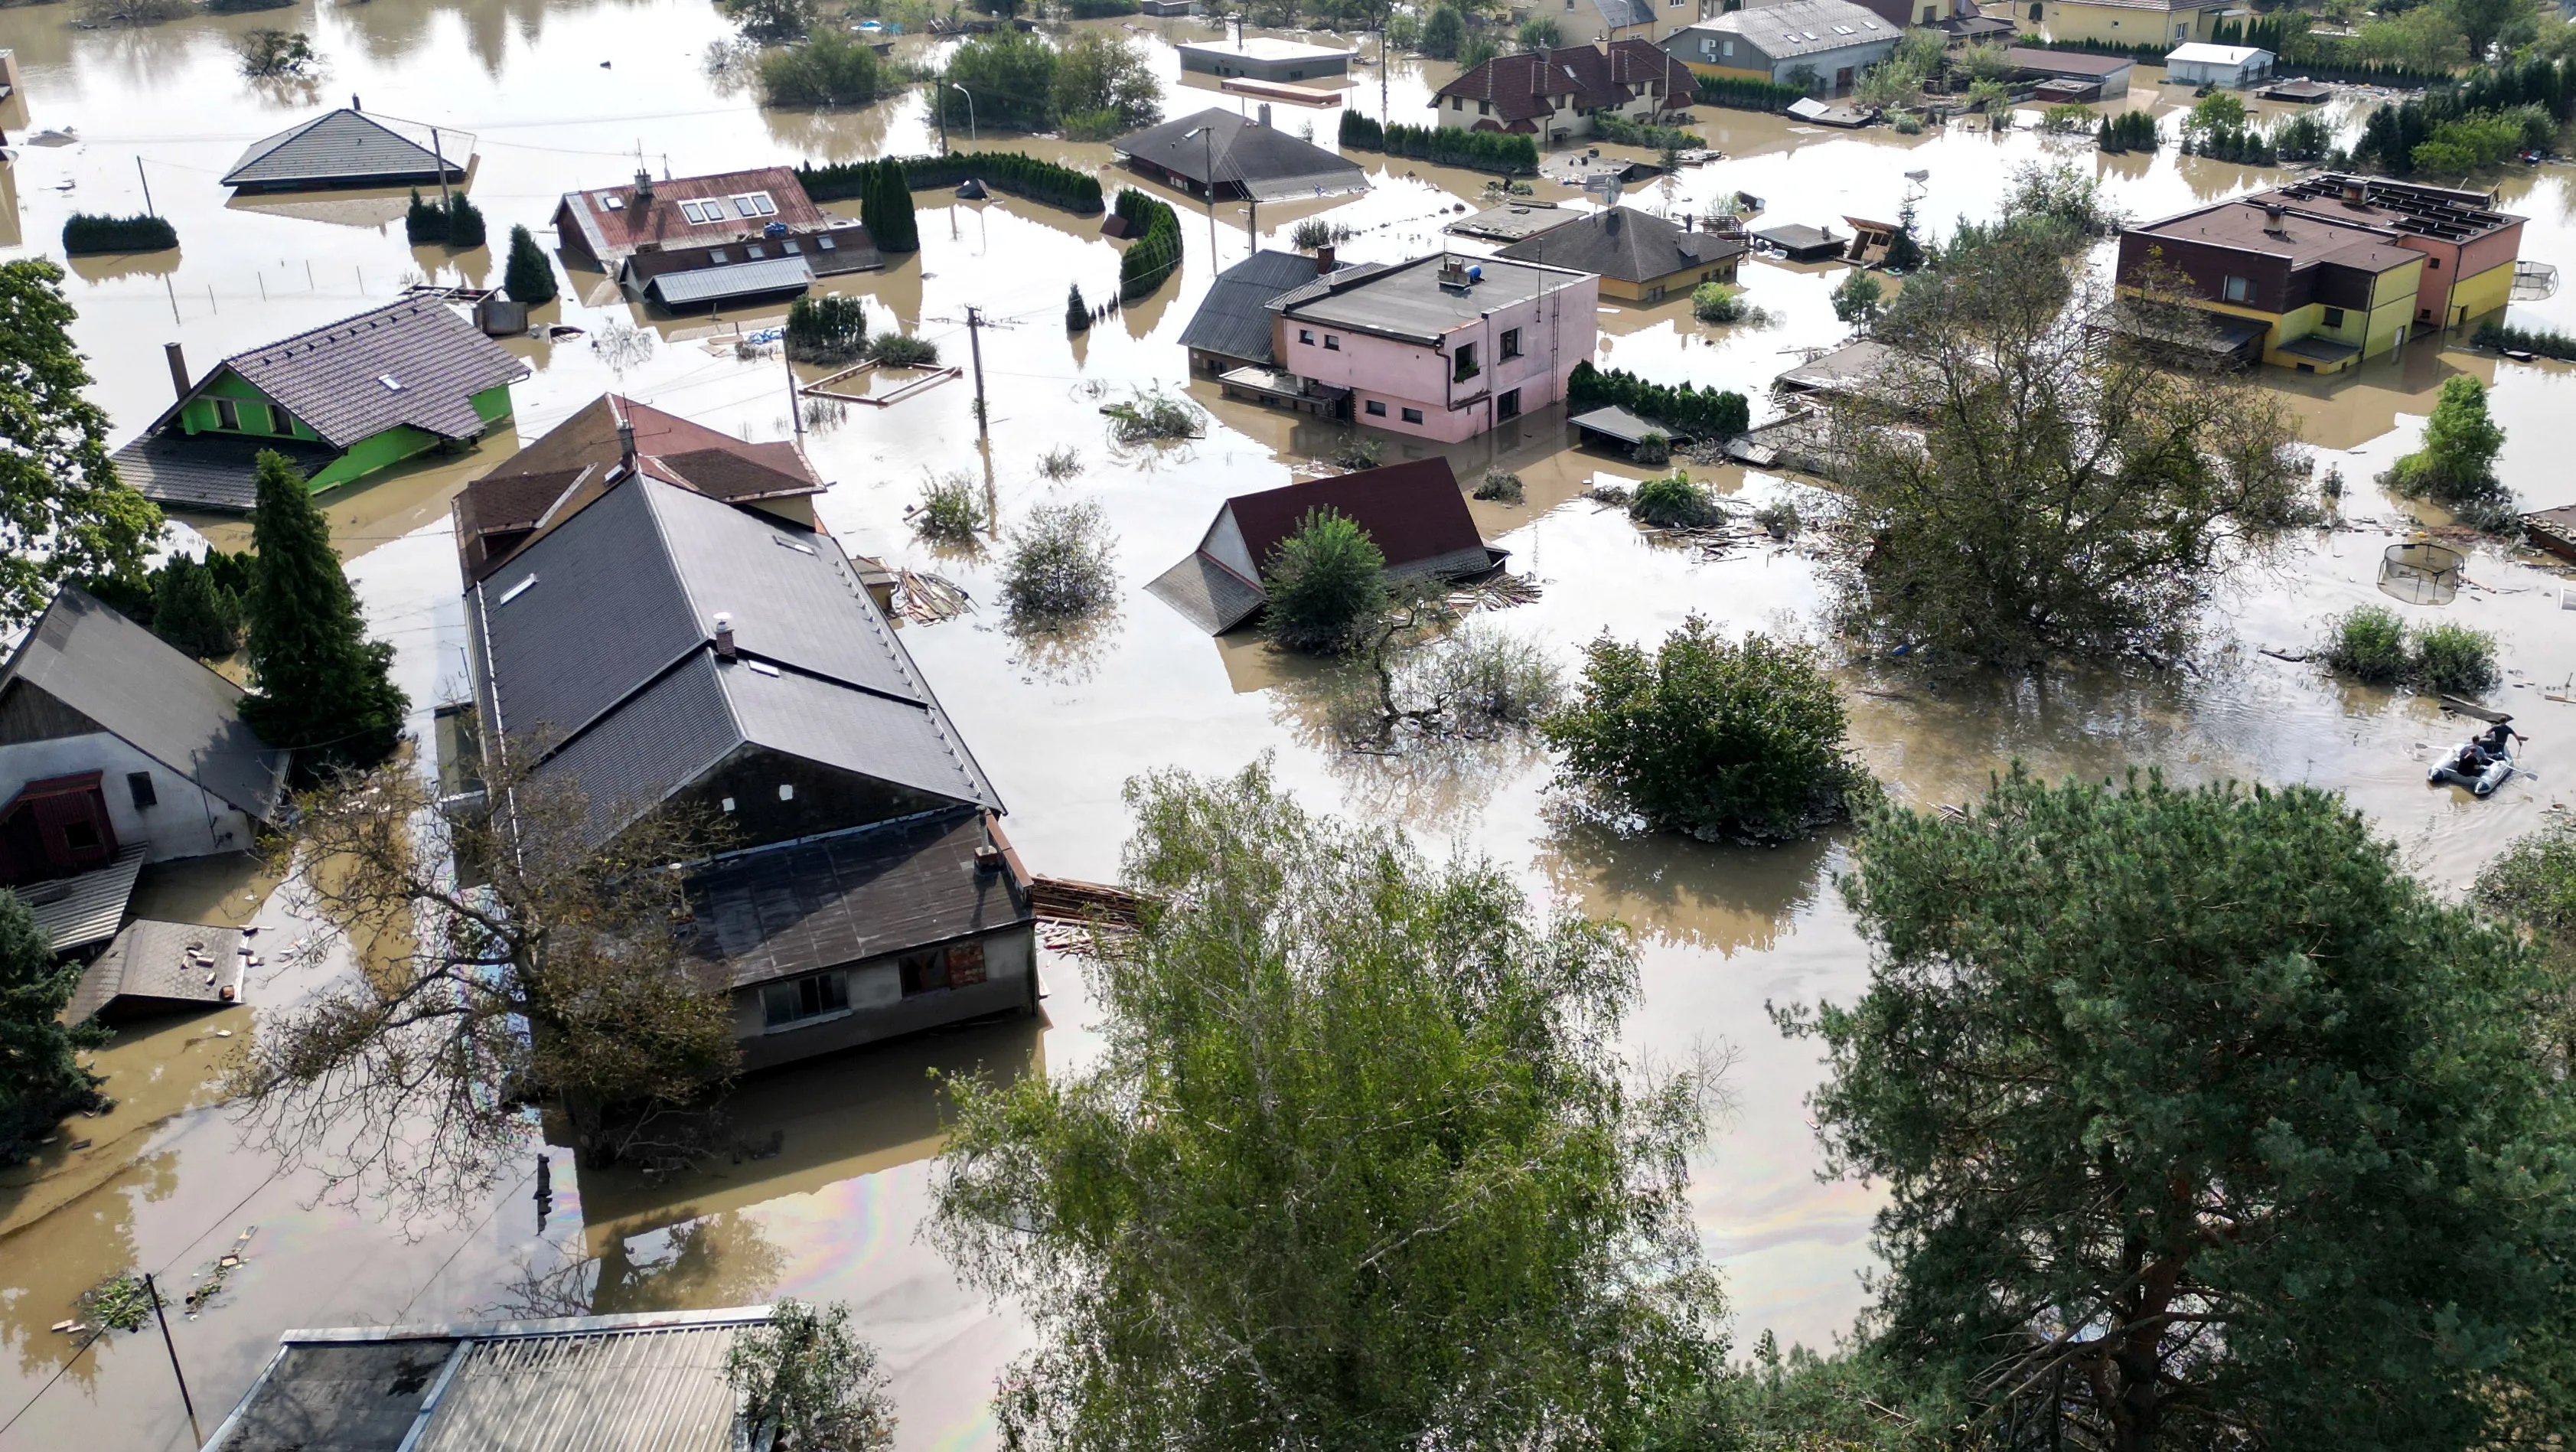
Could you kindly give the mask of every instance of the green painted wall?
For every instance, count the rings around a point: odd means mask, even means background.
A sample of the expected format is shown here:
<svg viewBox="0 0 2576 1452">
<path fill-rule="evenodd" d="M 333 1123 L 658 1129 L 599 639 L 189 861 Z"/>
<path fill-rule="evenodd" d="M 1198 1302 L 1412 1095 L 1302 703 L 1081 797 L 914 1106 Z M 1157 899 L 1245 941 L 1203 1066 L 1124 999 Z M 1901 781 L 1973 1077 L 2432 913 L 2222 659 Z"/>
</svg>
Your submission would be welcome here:
<svg viewBox="0 0 2576 1452">
<path fill-rule="evenodd" d="M 503 383 L 473 395 L 470 402 L 484 422 L 489 425 L 510 417 L 514 410 L 509 385 Z"/>
<path fill-rule="evenodd" d="M 279 436 L 275 423 L 276 407 L 263 393 L 227 367 L 202 383 L 181 410 L 179 422 L 184 433 L 227 433 L 241 436 L 273 438 Z M 319 442 L 319 436 L 299 418 L 291 421 L 291 436 L 304 441 Z M 218 399 L 234 402 L 239 427 L 227 429 L 222 422 Z"/>
<path fill-rule="evenodd" d="M 344 484 L 435 448 L 442 442 L 438 436 L 409 426 L 396 426 L 361 441 L 308 479 L 309 486 L 315 493 Z"/>
<path fill-rule="evenodd" d="M 200 385 L 180 412 L 180 425 L 187 434 L 216 433 L 255 438 L 276 438 L 274 407 L 264 394 L 230 369 L 222 369 Z M 440 446 L 443 441 L 432 433 L 399 425 L 364 439 L 308 478 L 308 486 L 316 493 L 350 482 Z M 472 395 L 470 403 L 486 427 L 512 417 L 514 407 L 509 386 L 504 383 Z M 222 427 L 217 398 L 235 402 L 239 428 Z M 293 438 L 320 443 L 320 436 L 299 418 L 292 421 Z"/>
</svg>

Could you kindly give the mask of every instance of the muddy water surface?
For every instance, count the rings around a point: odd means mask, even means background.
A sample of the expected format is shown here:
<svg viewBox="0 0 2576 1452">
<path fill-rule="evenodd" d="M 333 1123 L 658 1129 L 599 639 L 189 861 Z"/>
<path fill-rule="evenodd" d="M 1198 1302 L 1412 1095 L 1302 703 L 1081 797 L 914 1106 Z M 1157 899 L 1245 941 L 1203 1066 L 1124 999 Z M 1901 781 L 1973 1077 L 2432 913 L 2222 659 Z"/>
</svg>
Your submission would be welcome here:
<svg viewBox="0 0 2576 1452">
<path fill-rule="evenodd" d="M 923 549 L 901 524 L 925 474 L 963 471 L 988 490 L 1004 530 L 1037 500 L 1096 497 L 1115 523 L 1125 593 L 1116 616 L 1074 641 L 1017 641 L 989 609 L 906 636 L 1011 808 L 1013 837 L 1039 871 L 1111 878 L 1125 829 L 1120 784 L 1158 765 L 1229 772 L 1264 753 L 1310 802 L 1409 825 L 1427 845 L 1506 861 L 1549 903 L 1633 924 L 1645 967 L 1641 1054 L 1733 1053 L 1733 1099 L 1694 1184 L 1700 1222 L 1727 1271 L 1738 1331 L 1823 1343 L 1860 1307 L 1871 1191 L 1822 1183 L 1803 1106 L 1815 1055 L 1770 1030 L 1764 1003 L 1856 992 L 1867 962 L 1832 885 L 1839 842 L 1764 853 L 1616 836 L 1555 809 L 1543 755 L 1508 745 L 1436 760 L 1352 759 L 1317 737 L 1313 670 L 1198 634 L 1140 587 L 1192 546 L 1220 498 L 1298 478 L 1333 435 L 1189 384 L 1176 338 L 1214 271 L 1255 246 L 1243 208 L 1182 206 L 1188 256 L 1178 282 L 1076 339 L 1060 326 L 1066 285 L 1110 296 L 1117 260 L 1092 223 L 1009 199 L 970 205 L 921 194 L 922 253 L 836 286 L 966 363 L 968 305 L 997 322 L 980 336 L 992 426 L 979 442 L 966 380 L 817 426 L 806 442 L 833 487 L 820 513 L 852 547 L 944 573 L 991 601 L 993 557 Z M 0 1448 L 173 1448 L 189 1436 L 157 1337 L 58 1335 L 78 1292 L 129 1266 L 194 1286 L 247 1229 L 244 1265 L 174 1335 L 209 1431 L 288 1327 L 731 1304 L 784 1294 L 849 1300 L 894 1372 L 906 1449 L 986 1446 L 991 1373 L 1024 1343 L 1020 1323 L 964 1294 L 918 1237 L 939 1123 L 930 1069 L 1034 1075 L 1080 1068 L 1094 1043 L 1080 972 L 1050 959 L 1043 1021 L 949 1033 L 760 1080 L 743 1093 L 746 1152 L 670 1181 L 578 1175 L 553 1151 L 554 1214 L 539 1226 L 534 1146 L 487 1196 L 426 1219 L 336 1203 L 241 1140 L 211 1090 L 224 1056 L 307 984 L 287 973 L 255 981 L 250 1006 L 130 1034 L 99 1056 L 122 1106 L 0 1182 Z M 406 246 L 393 193 L 230 201 L 214 183 L 248 142 L 351 95 L 475 155 L 471 191 L 499 240 L 514 223 L 542 230 L 561 192 L 656 173 L 930 150 L 936 133 L 917 97 L 847 114 L 767 113 L 700 65 L 727 27 L 703 0 L 571 3 L 375 0 L 122 32 L 79 31 L 64 5 L 0 9 L 27 88 L 0 123 L 25 147 L 0 179 L 15 195 L 13 255 L 50 251 L 68 212 L 160 209 L 182 235 L 177 252 L 77 264 L 78 333 L 121 441 L 168 406 L 167 341 L 195 366 L 387 299 L 410 281 L 496 282 L 496 256 Z M 2345 528 L 2303 539 L 2229 583 L 2197 674 L 1931 685 L 1889 672 L 1851 670 L 1856 736 L 1871 765 L 1910 801 L 1961 800 L 2007 760 L 2095 776 L 2149 761 L 2182 778 L 2307 779 L 2348 792 L 2446 890 L 2566 797 L 2561 776 L 2576 648 L 2556 573 L 2482 547 L 2450 617 L 2499 633 L 2539 775 L 2482 804 L 2424 786 L 2418 761 L 2455 730 L 2421 701 L 2343 687 L 2258 650 L 2304 646 L 2326 615 L 2373 598 L 2378 557 L 2413 526 L 2364 481 L 2409 447 L 2443 378 L 2465 369 L 2494 385 L 2508 477 L 2534 505 L 2564 503 L 2572 380 L 2563 366 L 2501 363 L 2432 340 L 2338 380 L 2272 378 L 2349 482 Z M 470 453 L 400 469 L 326 501 L 354 580 L 422 715 L 461 684 L 448 502 L 463 482 L 609 388 L 759 440 L 791 430 L 785 370 L 732 346 L 780 310 L 680 320 L 635 315 L 592 273 L 538 315 L 584 336 L 509 344 L 530 363 L 515 424 Z M 1694 611 L 1734 628 L 1814 629 L 1816 565 L 1793 546 L 1713 560 L 1653 544 L 1579 494 L 1635 468 L 1565 449 L 1554 409 L 1452 453 L 1463 475 L 1497 462 L 1524 475 L 1528 504 L 1474 508 L 1545 595 L 1500 619 L 1564 654 L 1600 632 L 1650 641 Z M 1728 160 L 1631 191 L 1632 205 L 1688 211 L 1743 189 L 1783 222 L 1893 215 L 1918 170 L 1926 223 L 1989 215 L 2018 163 L 2062 155 L 2146 216 L 2266 183 L 2262 169 L 2095 152 L 2035 135 L 1838 133 L 1703 109 L 1698 127 Z M 1758 393 L 1801 351 L 1839 339 L 1827 299 L 1839 269 L 1751 264 L 1744 275 L 1767 321 L 1707 330 L 1679 304 L 1603 312 L 1604 363 Z M 1482 177 L 1375 157 L 1367 196 L 1261 209 L 1264 245 L 1309 214 L 1349 226 L 1352 258 L 1413 256 L 1483 190 Z M 152 911 L 303 932 L 245 863 L 157 875 Z M 1098 406 L 1147 386 L 1184 387 L 1212 413 L 1205 438 L 1157 450 L 1110 447 Z M 259 25 L 310 31 L 329 68 L 313 85 L 250 84 L 233 73 L 229 37 Z M 2533 218 L 2524 256 L 2568 264 L 2576 185 L 2557 168 L 2508 177 L 2506 205 Z M 1164 74 L 1168 113 L 1241 102 L 1180 80 L 1168 39 L 1214 32 L 1174 21 L 1133 26 Z M 1392 119 L 1418 119 L 1444 68 L 1398 57 L 1382 87 Z M 1757 501 L 1805 486 L 1726 468 L 1717 486 Z M 1084 166 L 1106 165 L 1106 148 L 989 137 Z M 1279 107 L 1278 124 L 1332 138 L 1336 111 Z M 2576 301 L 2517 304 L 2518 320 L 2576 327 Z M 1036 459 L 1070 445 L 1084 470 L 1050 483 Z M 1344 94 L 1375 114 L 1382 86 L 1372 64 Z M 652 341 L 605 354 L 591 340 L 633 327 Z M 188 521 L 230 546 L 238 521 Z M 2116 105 L 2171 108 L 2153 86 Z"/>
</svg>

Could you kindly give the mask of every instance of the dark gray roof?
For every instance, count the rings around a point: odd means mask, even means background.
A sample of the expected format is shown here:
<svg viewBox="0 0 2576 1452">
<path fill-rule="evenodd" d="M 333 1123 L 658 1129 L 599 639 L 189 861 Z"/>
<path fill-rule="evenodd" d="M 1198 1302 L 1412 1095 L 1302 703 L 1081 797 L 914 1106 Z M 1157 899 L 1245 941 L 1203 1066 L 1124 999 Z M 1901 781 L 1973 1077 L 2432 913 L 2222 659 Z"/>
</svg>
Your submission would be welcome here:
<svg viewBox="0 0 2576 1452">
<path fill-rule="evenodd" d="M 770 1307 L 754 1306 L 711 1311 L 609 1315 L 520 1322 L 287 1331 L 257 1380 L 206 1445 L 210 1452 L 630 1452 L 729 1452 L 738 1445 L 738 1403 L 723 1368 L 739 1330 L 770 1320 Z"/>
<path fill-rule="evenodd" d="M 487 425 L 470 403 L 474 394 L 525 379 L 529 369 L 443 302 L 429 297 L 409 297 L 224 360 L 226 366 L 308 425 L 328 443 L 342 450 L 393 427 L 408 425 L 452 441 L 475 438 Z M 162 428 L 178 413 L 175 406 L 154 428 Z"/>
<path fill-rule="evenodd" d="M 1219 273 L 1180 338 L 1184 346 L 1243 361 L 1269 364 L 1273 361 L 1274 317 L 1267 304 L 1288 290 L 1314 280 L 1318 274 L 1317 258 L 1291 252 L 1263 250 Z"/>
<path fill-rule="evenodd" d="M 1366 172 L 1355 163 L 1287 133 L 1227 110 L 1213 108 L 1128 135 L 1114 143 L 1114 150 L 1204 184 L 1211 164 L 1220 183 L 1238 183 L 1261 199 L 1366 189 Z M 1213 136 L 1201 137 L 1186 134 L 1200 127 L 1210 128 Z"/>
<path fill-rule="evenodd" d="M 64 1016 L 74 1024 L 104 1009 L 112 1019 L 123 1012 L 163 1011 L 238 1001 L 245 974 L 239 950 L 244 936 L 235 928 L 145 920 L 130 922 L 86 969 Z"/>
<path fill-rule="evenodd" d="M 1571 268 L 1637 284 L 1739 256 L 1747 250 L 1743 240 L 1686 230 L 1676 223 L 1622 206 L 1598 212 L 1507 246 L 1496 253 L 1497 257 Z"/>
<path fill-rule="evenodd" d="M 1571 418 L 1568 423 L 1575 428 L 1603 434 L 1631 445 L 1641 442 L 1648 433 L 1669 434 L 1664 429 L 1621 407 L 1606 406 Z"/>
<path fill-rule="evenodd" d="M 470 156 L 471 138 L 452 131 L 441 133 L 439 152 L 359 111 L 341 107 L 252 144 L 219 183 L 224 186 L 275 189 L 298 185 L 393 185 L 438 181 L 442 152 L 450 182 L 462 181 L 467 173 L 460 156 Z"/>
<path fill-rule="evenodd" d="M 1641 26 L 1651 26 L 1656 19 L 1650 0 L 1591 0 L 1591 8 L 1605 27 L 1611 30 Z M 1588 40 L 1592 37 L 1568 36 L 1568 40 Z"/>
<path fill-rule="evenodd" d="M 78 588 L 66 587 L 57 595 L 0 674 L 0 694 L 22 682 L 39 689 L 251 817 L 270 821 L 278 808 L 289 753 L 268 748 L 237 714 L 243 690 Z"/>
<path fill-rule="evenodd" d="M 668 307 L 698 306 L 735 298 L 766 296 L 803 290 L 812 284 L 815 275 L 805 258 L 798 256 L 723 265 L 657 275 L 645 283 L 644 293 Z"/>
<path fill-rule="evenodd" d="M 1201 552 L 1194 552 L 1149 583 L 1146 588 L 1211 636 L 1225 633 L 1258 611 L 1267 600 L 1266 591 Z"/>
<path fill-rule="evenodd" d="M 174 429 L 159 428 L 141 435 L 115 452 L 113 459 L 123 482 L 146 497 L 168 506 L 247 514 L 256 504 L 255 455 L 271 448 L 287 456 L 308 477 L 339 457 L 339 450 L 291 439 L 266 440 L 210 432 L 190 435 Z"/>
<path fill-rule="evenodd" d="M 974 855 L 992 841 L 980 813 L 958 812 L 891 823 L 723 859 L 693 876 L 688 887 L 699 925 L 694 948 L 701 959 L 721 966 L 733 986 L 740 987 L 901 952 L 1031 921 L 1032 913 L 1004 870 L 980 871 Z"/>
<path fill-rule="evenodd" d="M 593 837 L 603 839 L 743 745 L 774 750 L 955 802 L 999 808 L 998 799 L 835 539 L 647 477 L 623 481 L 480 582 L 468 596 L 469 615 L 481 632 L 485 720 L 510 736 L 551 738 L 555 752 L 535 773 L 578 781 L 593 804 Z M 739 659 L 722 662 L 714 654 L 712 620 L 730 615 Z"/>
</svg>

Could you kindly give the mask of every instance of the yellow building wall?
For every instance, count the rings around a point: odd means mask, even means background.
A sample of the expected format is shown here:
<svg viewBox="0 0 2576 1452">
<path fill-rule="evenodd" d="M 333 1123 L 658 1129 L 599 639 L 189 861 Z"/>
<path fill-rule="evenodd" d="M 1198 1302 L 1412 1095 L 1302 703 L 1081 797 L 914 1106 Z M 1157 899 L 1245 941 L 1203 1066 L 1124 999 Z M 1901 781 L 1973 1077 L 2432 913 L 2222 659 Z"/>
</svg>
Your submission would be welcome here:
<svg viewBox="0 0 2576 1452">
<path fill-rule="evenodd" d="M 1754 80 L 1768 82 L 1772 77 L 1772 72 L 1766 68 L 1761 69 L 1729 66 L 1685 60 L 1685 65 L 1696 75 L 1725 79 Z"/>
<path fill-rule="evenodd" d="M 2455 326 L 2467 320 L 2504 307 L 2509 300 L 2515 268 L 2515 262 L 2508 261 L 2455 283 L 2450 296 L 2451 315 L 2445 324 Z"/>
<path fill-rule="evenodd" d="M 2041 25 L 2042 32 L 2051 40 L 2080 40 L 2127 46 L 2160 45 L 2169 48 L 2184 41 L 2209 39 L 2217 12 L 2198 10 L 2159 11 L 2047 0 Z M 2015 18 L 2027 15 L 2026 4 L 2012 7 Z"/>
<path fill-rule="evenodd" d="M 1640 283 L 1633 283 L 1606 276 L 1600 277 L 1598 285 L 1600 296 L 1606 299 L 1632 303 L 1657 303 L 1685 297 L 1704 281 L 1733 282 L 1738 274 L 1739 259 L 1731 259 L 1704 269 L 1685 269 Z M 1663 291 L 1660 297 L 1649 296 L 1659 288 Z"/>
</svg>

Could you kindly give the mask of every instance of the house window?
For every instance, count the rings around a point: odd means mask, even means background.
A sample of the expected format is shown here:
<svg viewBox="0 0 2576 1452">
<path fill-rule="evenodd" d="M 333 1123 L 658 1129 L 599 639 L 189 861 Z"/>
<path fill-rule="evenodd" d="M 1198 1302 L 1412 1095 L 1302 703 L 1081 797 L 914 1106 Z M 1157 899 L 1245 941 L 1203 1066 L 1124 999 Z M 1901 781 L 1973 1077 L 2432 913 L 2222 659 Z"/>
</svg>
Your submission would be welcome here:
<svg viewBox="0 0 2576 1452">
<path fill-rule="evenodd" d="M 1312 346 L 1316 341 L 1314 332 L 1309 329 L 1299 329 L 1298 340 L 1301 345 Z"/>
<path fill-rule="evenodd" d="M 798 255 L 801 251 L 799 244 L 793 240 L 787 240 L 780 243 L 783 255 Z"/>
<path fill-rule="evenodd" d="M 1475 377 L 1480 371 L 1475 354 L 1475 343 L 1461 343 L 1454 355 L 1453 382 L 1465 382 Z"/>
<path fill-rule="evenodd" d="M 223 398 L 213 399 L 218 428 L 229 430 L 238 430 L 241 426 L 239 406 L 234 400 Z"/>
<path fill-rule="evenodd" d="M 685 199 L 680 205 L 683 215 L 688 221 L 698 224 L 713 223 L 727 220 L 727 213 L 723 202 L 711 200 L 703 202 Z"/>
<path fill-rule="evenodd" d="M 899 961 L 899 979 L 901 996 L 908 997 L 931 991 L 945 989 L 951 986 L 944 956 L 939 949 L 904 955 Z"/>
<path fill-rule="evenodd" d="M 792 783 L 781 783 L 776 790 L 780 801 L 793 801 L 795 794 L 795 789 Z"/>
<path fill-rule="evenodd" d="M 1499 357 L 1506 361 L 1518 358 L 1522 355 L 1522 333 L 1518 327 L 1503 331 L 1499 341 Z"/>
<path fill-rule="evenodd" d="M 2175 34 L 2177 40 L 2186 39 L 2189 34 L 2189 23 L 2177 23 Z"/>
<path fill-rule="evenodd" d="M 724 248 L 710 249 L 708 260 L 711 265 L 723 265 L 729 261 L 728 255 Z"/>
<path fill-rule="evenodd" d="M 1490 101 L 1480 100 L 1479 103 L 1480 115 L 1489 116 L 1492 114 L 1492 106 Z"/>
<path fill-rule="evenodd" d="M 157 805 L 157 794 L 150 772 L 133 772 L 127 774 L 127 781 L 133 805 L 138 811 L 151 809 Z"/>
<path fill-rule="evenodd" d="M 2043 5 L 2039 3 L 2031 4 L 2029 17 L 2034 23 L 2043 20 Z"/>
<path fill-rule="evenodd" d="M 1725 39 L 1720 42 L 1720 52 L 1722 56 L 1730 58 L 1734 55 L 1735 43 L 1732 39 Z"/>
<path fill-rule="evenodd" d="M 2427 270 L 2438 270 L 2440 263 L 2438 257 L 2428 255 L 2425 264 Z"/>
<path fill-rule="evenodd" d="M 736 214 L 743 217 L 774 215 L 777 210 L 775 204 L 766 192 L 735 194 L 731 199 Z M 721 214 L 720 204 L 709 203 L 709 208 Z"/>
<path fill-rule="evenodd" d="M 67 848 L 74 852 L 94 850 L 100 846 L 100 841 L 94 826 L 86 821 L 71 821 L 63 824 L 62 829 L 63 840 Z"/>
<path fill-rule="evenodd" d="M 2328 307 L 2323 312 L 2323 327 L 2330 329 L 2341 329 L 2345 324 L 2345 309 Z"/>
<path fill-rule="evenodd" d="M 1364 403 L 1364 411 L 1368 416 L 1377 417 L 1386 417 L 1387 410 L 1384 401 L 1369 400 Z"/>
<path fill-rule="evenodd" d="M 760 260 L 766 256 L 764 249 L 758 244 L 748 244 L 745 249 L 747 260 Z"/>
<path fill-rule="evenodd" d="M 1464 106 L 1464 96 L 1452 96 L 1452 109 L 1456 112 L 1463 112 Z"/>
<path fill-rule="evenodd" d="M 1339 351 L 1340 347 L 1337 335 L 1324 335 L 1323 346 L 1326 350 Z"/>
<path fill-rule="evenodd" d="M 1419 425 L 1424 422 L 1423 412 L 1420 408 L 1406 407 L 1400 410 L 1401 420 L 1406 423 Z"/>
<path fill-rule="evenodd" d="M 285 409 L 272 405 L 270 409 L 271 431 L 280 436 L 292 436 L 295 432 L 295 421 L 292 415 Z"/>
<path fill-rule="evenodd" d="M 2225 277 L 2223 294 L 2226 301 L 2238 303 L 2250 302 L 2253 297 L 2253 286 L 2249 278 L 2233 276 Z"/>
<path fill-rule="evenodd" d="M 816 246 L 819 251 L 831 251 L 836 250 L 836 241 L 832 237 L 824 236 L 816 238 Z"/>
<path fill-rule="evenodd" d="M 837 970 L 765 986 L 762 994 L 766 1027 L 774 1029 L 846 1012 L 848 1008 L 846 976 Z"/>
<path fill-rule="evenodd" d="M 1496 403 L 1496 415 L 1499 420 L 1508 420 L 1518 417 L 1521 411 L 1520 389 L 1513 389 L 1498 395 Z"/>
</svg>

